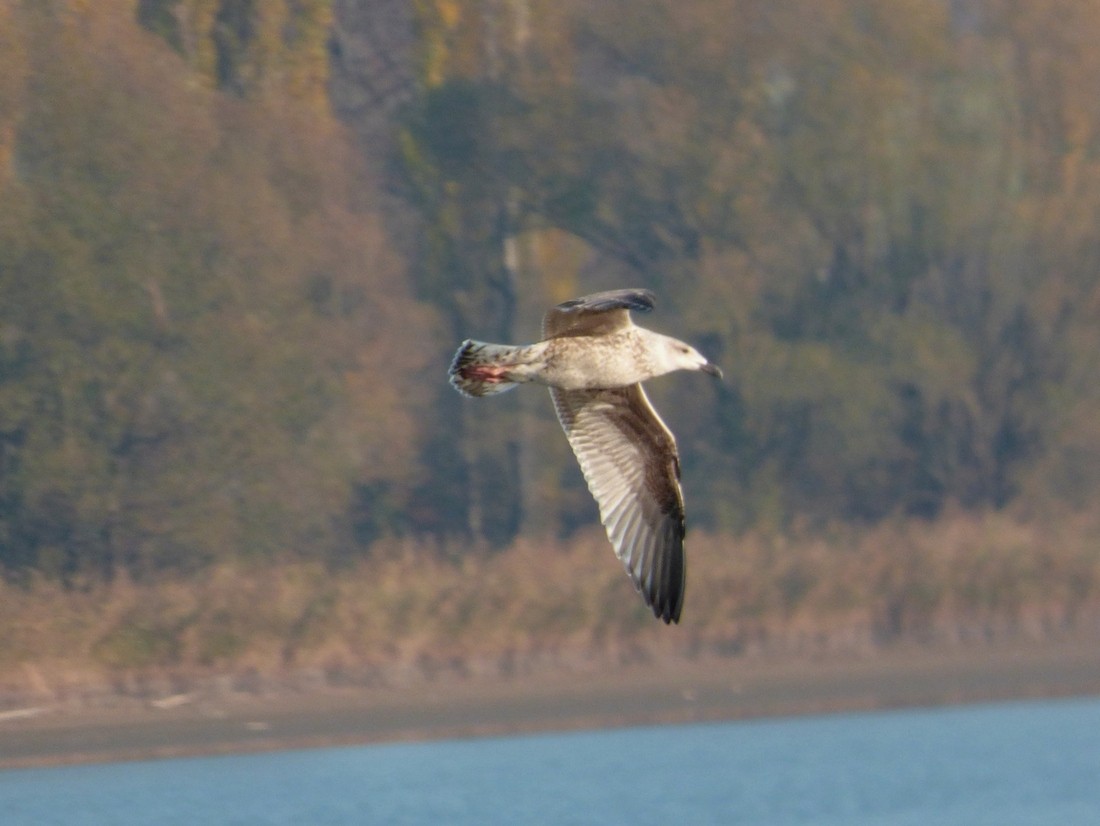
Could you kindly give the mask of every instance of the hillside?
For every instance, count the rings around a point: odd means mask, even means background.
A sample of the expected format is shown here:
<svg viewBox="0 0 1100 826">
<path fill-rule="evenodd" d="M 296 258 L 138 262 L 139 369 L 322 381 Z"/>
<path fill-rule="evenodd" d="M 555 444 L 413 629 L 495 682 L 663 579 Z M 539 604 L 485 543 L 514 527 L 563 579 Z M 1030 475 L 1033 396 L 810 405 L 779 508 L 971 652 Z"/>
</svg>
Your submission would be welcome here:
<svg viewBox="0 0 1100 826">
<path fill-rule="evenodd" d="M 970 644 L 1007 635 L 1095 634 L 1100 582 L 1100 332 L 1099 109 L 1091 87 L 1100 17 L 1088 4 L 818 0 L 775 6 L 742 0 L 499 2 L 356 0 L 50 0 L 0 0 L 0 677 L 12 690 L 154 674 L 311 670 L 361 679 L 373 669 L 507 670 L 542 658 L 658 656 L 663 651 L 723 653 L 873 647 L 901 639 Z M 661 300 L 650 326 L 686 338 L 724 368 L 726 382 L 697 392 L 690 375 L 654 382 L 652 396 L 680 440 L 690 523 L 690 581 L 684 628 L 653 629 L 599 533 L 595 511 L 544 394 L 532 389 L 473 403 L 448 388 L 444 370 L 459 339 L 533 340 L 545 306 L 580 293 L 624 285 L 651 287 Z"/>
</svg>

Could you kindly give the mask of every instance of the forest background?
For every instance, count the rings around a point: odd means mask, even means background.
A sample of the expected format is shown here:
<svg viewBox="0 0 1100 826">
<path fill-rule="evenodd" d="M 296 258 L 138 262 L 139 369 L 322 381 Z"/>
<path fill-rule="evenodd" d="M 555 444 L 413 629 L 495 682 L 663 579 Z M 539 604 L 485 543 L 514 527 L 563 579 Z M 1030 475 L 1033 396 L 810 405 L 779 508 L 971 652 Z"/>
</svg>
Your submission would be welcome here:
<svg viewBox="0 0 1100 826">
<path fill-rule="evenodd" d="M 605 0 L 0 0 L 0 682 L 12 689 L 178 674 L 319 672 L 331 680 L 439 670 L 508 674 L 537 662 L 784 651 L 868 650 L 903 639 L 977 645 L 996 638 L 1097 634 L 1100 616 L 1100 6 L 1081 0 Z M 544 308 L 578 294 L 627 285 L 654 289 L 660 304 L 646 324 L 690 341 L 726 371 L 724 384 L 678 375 L 652 383 L 651 395 L 680 439 L 689 522 L 689 584 L 683 625 L 667 629 L 651 619 L 611 552 L 546 394 L 530 388 L 478 404 L 447 386 L 445 368 L 460 339 L 534 341 Z"/>
</svg>

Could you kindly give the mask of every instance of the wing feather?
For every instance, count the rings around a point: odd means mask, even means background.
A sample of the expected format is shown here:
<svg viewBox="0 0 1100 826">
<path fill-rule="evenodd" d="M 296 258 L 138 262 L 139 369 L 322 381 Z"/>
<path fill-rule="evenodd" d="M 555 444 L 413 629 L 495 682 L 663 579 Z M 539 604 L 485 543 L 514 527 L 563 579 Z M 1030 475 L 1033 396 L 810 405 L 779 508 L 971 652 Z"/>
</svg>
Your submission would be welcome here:
<svg viewBox="0 0 1100 826">
<path fill-rule="evenodd" d="M 550 389 L 560 420 L 596 502 L 609 539 L 635 585 L 656 616 L 667 622 L 678 622 L 682 607 L 685 580 L 684 537 L 684 510 L 679 478 L 679 461 L 675 439 L 650 404 L 640 384 L 622 388 L 587 390 Z"/>
<path fill-rule="evenodd" d="M 632 325 L 628 311 L 648 312 L 654 308 L 655 296 L 651 291 L 640 289 L 622 289 L 593 294 L 561 303 L 546 313 L 543 324 L 543 339 L 573 336 L 585 336 L 608 335 Z"/>
</svg>

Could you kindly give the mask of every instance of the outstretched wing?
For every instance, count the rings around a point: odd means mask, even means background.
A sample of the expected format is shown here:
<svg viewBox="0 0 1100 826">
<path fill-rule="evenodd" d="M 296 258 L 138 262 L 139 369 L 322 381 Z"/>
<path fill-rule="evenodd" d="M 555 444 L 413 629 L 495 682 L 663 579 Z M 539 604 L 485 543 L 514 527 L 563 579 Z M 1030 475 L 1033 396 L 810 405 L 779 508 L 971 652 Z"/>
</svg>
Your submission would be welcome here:
<svg viewBox="0 0 1100 826">
<path fill-rule="evenodd" d="M 653 309 L 655 297 L 652 292 L 642 289 L 623 289 L 598 293 L 564 302 L 548 311 L 543 321 L 543 335 L 545 339 L 567 336 L 583 336 L 606 335 L 631 325 L 629 310 L 647 312 Z"/>
<path fill-rule="evenodd" d="M 675 439 L 650 404 L 640 384 L 622 388 L 587 390 L 550 389 L 557 413 L 596 502 L 609 539 L 647 605 L 666 623 L 679 621 L 683 601 L 685 581 L 685 560 L 683 542 L 685 527 L 678 454 Z"/>
</svg>

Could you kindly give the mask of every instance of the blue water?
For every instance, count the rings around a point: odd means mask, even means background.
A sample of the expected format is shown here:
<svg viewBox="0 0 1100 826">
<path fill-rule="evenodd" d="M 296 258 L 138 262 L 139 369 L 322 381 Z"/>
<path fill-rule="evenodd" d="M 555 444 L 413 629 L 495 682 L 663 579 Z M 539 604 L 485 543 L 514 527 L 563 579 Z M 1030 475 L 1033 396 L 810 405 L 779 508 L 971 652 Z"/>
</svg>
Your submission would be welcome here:
<svg viewBox="0 0 1100 826">
<path fill-rule="evenodd" d="M 912 711 L 347 748 L 0 772 L 0 824 L 21 824 L 159 824 L 469 824 L 866 824 L 1037 824 L 1100 824 L 1100 698 Z"/>
</svg>

